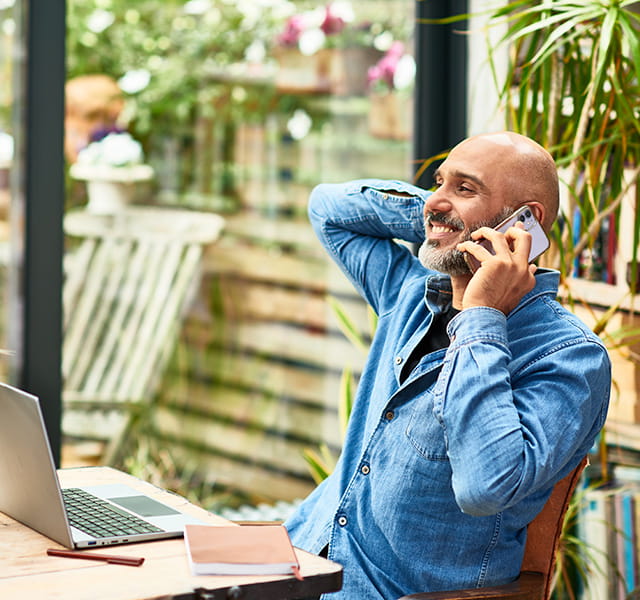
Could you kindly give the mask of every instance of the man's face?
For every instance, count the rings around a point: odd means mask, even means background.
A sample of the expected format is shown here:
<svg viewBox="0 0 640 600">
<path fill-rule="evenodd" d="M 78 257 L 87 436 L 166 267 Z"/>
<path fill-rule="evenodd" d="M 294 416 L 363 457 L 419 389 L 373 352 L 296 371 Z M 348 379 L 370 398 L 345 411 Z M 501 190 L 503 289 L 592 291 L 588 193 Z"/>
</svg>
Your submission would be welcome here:
<svg viewBox="0 0 640 600">
<path fill-rule="evenodd" d="M 437 239 L 432 239 L 428 237 L 419 249 L 418 258 L 425 267 L 453 276 L 471 275 L 471 272 L 464 258 L 464 254 L 454 247 L 452 248 L 443 244 Z M 473 223 L 465 227 L 464 223 L 459 219 L 442 215 L 428 214 L 425 220 L 425 230 L 431 229 L 438 231 L 443 228 L 453 228 L 460 232 L 456 244 L 471 239 L 471 233 L 482 227 L 494 227 L 513 213 L 513 208 L 506 207 L 492 219 Z M 437 219 L 436 225 L 431 224 L 432 219 Z"/>
<path fill-rule="evenodd" d="M 457 244 L 470 238 L 470 233 L 483 226 L 494 227 L 513 212 L 515 207 L 508 192 L 513 188 L 509 173 L 510 147 L 486 138 L 472 138 L 454 148 L 435 174 L 436 191 L 426 200 L 424 210 L 426 240 L 419 251 L 419 258 L 424 266 L 454 276 L 471 275 L 462 253 L 456 249 Z"/>
</svg>

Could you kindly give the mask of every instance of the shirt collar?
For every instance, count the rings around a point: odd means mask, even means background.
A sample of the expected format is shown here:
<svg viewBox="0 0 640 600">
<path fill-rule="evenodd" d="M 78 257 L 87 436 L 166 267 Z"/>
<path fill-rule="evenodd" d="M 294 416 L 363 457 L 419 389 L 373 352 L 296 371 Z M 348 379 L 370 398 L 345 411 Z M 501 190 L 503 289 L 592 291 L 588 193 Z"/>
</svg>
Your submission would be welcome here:
<svg viewBox="0 0 640 600">
<path fill-rule="evenodd" d="M 440 313 L 445 312 L 450 309 L 452 298 L 452 290 L 450 276 L 432 272 L 426 277 L 425 284 L 425 293 L 424 297 L 425 303 L 432 313 Z M 551 294 L 555 296 L 558 290 L 560 273 L 555 270 L 543 268 L 539 268 L 536 272 L 536 286 L 522 298 L 515 310 L 526 304 L 532 299 L 538 296 Z"/>
</svg>

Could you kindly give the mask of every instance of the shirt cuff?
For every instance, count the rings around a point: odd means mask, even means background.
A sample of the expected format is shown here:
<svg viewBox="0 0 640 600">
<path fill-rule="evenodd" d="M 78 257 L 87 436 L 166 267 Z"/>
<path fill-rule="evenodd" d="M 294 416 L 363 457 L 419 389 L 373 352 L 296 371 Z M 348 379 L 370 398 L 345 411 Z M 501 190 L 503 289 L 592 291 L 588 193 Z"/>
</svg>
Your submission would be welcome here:
<svg viewBox="0 0 640 600">
<path fill-rule="evenodd" d="M 477 341 L 490 341 L 496 343 L 508 344 L 506 325 L 507 320 L 505 315 L 500 310 L 489 307 L 480 306 L 463 310 L 451 320 L 447 328 L 447 332 L 451 341 L 450 347 L 458 346 Z"/>
</svg>

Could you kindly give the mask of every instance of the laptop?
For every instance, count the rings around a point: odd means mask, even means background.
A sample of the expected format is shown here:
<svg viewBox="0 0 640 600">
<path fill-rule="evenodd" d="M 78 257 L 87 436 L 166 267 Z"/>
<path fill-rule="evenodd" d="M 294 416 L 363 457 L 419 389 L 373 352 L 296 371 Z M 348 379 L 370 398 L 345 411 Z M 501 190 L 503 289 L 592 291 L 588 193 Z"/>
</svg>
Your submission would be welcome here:
<svg viewBox="0 0 640 600">
<path fill-rule="evenodd" d="M 185 524 L 204 524 L 200 520 L 154 499 L 127 485 L 100 485 L 78 488 L 62 489 L 59 482 L 38 398 L 21 390 L 0 382 L 0 511 L 68 548 L 86 548 L 154 540 L 183 536 Z M 96 505 L 91 516 L 83 515 L 87 503 Z"/>
</svg>

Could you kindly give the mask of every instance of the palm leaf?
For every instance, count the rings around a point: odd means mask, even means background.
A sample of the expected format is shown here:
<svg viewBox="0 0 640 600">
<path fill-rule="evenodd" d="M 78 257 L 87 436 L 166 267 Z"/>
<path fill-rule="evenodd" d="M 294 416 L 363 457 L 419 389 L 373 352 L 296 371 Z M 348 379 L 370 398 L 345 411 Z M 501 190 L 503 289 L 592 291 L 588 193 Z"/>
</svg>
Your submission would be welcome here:
<svg viewBox="0 0 640 600">
<path fill-rule="evenodd" d="M 348 340 L 361 351 L 366 354 L 368 346 L 360 332 L 358 330 L 353 320 L 348 316 L 341 303 L 334 296 L 328 296 L 327 301 L 332 309 L 338 321 L 339 328 Z"/>
<path fill-rule="evenodd" d="M 311 475 L 317 485 L 329 476 L 335 466 L 335 460 L 327 446 L 323 443 L 318 451 L 310 449 L 305 449 L 303 452 L 303 456 L 310 468 Z"/>
<path fill-rule="evenodd" d="M 348 366 L 344 368 L 341 376 L 340 387 L 340 393 L 338 409 L 339 420 L 342 436 L 344 438 L 352 410 L 353 404 L 355 386 L 356 386 L 352 373 L 351 368 Z"/>
</svg>

